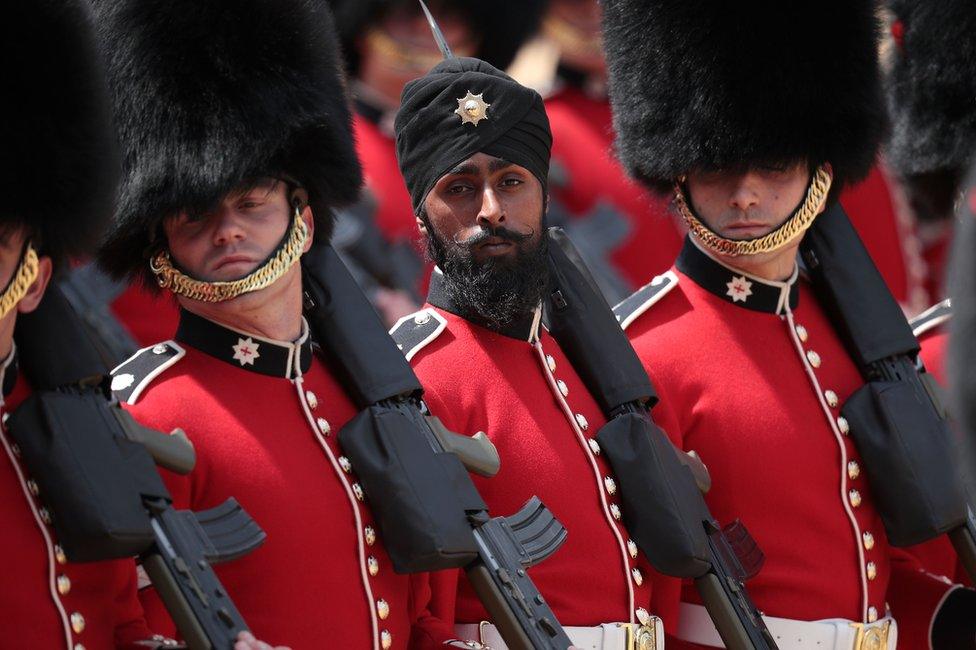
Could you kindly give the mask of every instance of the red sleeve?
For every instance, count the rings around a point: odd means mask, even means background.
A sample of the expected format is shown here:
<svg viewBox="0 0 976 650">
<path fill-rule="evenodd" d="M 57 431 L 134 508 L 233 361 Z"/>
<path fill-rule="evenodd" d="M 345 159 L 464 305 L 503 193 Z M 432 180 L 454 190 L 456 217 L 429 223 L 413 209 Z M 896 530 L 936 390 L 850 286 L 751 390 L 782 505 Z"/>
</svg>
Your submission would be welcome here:
<svg viewBox="0 0 976 650">
<path fill-rule="evenodd" d="M 457 569 L 430 574 L 426 573 L 411 575 L 411 595 L 415 608 L 414 612 L 416 617 L 412 625 L 410 644 L 411 650 L 425 650 L 443 647 L 446 642 L 456 638 L 453 625 L 454 617 L 454 603 L 457 587 Z"/>
<path fill-rule="evenodd" d="M 176 639 L 180 638 L 176 626 L 155 589 L 151 585 L 142 587 L 138 592 L 138 597 L 145 615 L 149 628 L 157 634 Z M 202 471 L 200 464 L 204 460 L 198 457 L 198 465 L 190 475 L 182 476 L 161 468 L 159 472 L 173 500 L 173 507 L 177 509 L 185 509 L 192 508 L 192 484 L 191 477 Z M 140 423 L 149 426 L 155 426 L 151 418 L 140 412 L 140 407 L 136 406 L 126 407 Z"/>
<path fill-rule="evenodd" d="M 909 648 L 931 648 L 931 631 L 936 615 L 949 593 L 961 586 L 952 584 L 947 578 L 935 576 L 925 571 L 913 556 L 901 549 L 891 548 L 892 571 L 887 597 L 891 612 L 898 625 L 899 646 Z"/>
<path fill-rule="evenodd" d="M 119 560 L 111 563 L 115 566 L 114 570 L 118 577 L 117 581 L 118 587 L 113 603 L 113 612 L 115 616 L 115 628 L 114 639 L 116 647 L 127 650 L 139 647 L 137 643 L 151 638 L 153 633 L 147 623 L 137 593 L 136 564 L 131 560 Z"/>
</svg>

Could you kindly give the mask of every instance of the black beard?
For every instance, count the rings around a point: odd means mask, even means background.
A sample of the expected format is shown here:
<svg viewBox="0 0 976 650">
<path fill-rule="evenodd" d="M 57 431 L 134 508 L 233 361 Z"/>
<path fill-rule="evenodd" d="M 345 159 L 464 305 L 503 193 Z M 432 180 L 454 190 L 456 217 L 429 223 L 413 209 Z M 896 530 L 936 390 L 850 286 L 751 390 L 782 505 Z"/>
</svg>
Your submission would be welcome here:
<svg viewBox="0 0 976 650">
<path fill-rule="evenodd" d="M 500 227 L 483 231 L 465 243 L 445 242 L 427 222 L 427 254 L 443 272 L 443 289 L 462 317 L 490 329 L 498 331 L 529 316 L 540 305 L 548 279 L 547 257 L 549 241 L 544 232 L 533 242 L 533 233 L 523 234 Z M 492 236 L 512 242 L 516 247 L 515 258 L 491 257 L 482 262 L 476 261 L 472 252 L 473 246 Z"/>
</svg>

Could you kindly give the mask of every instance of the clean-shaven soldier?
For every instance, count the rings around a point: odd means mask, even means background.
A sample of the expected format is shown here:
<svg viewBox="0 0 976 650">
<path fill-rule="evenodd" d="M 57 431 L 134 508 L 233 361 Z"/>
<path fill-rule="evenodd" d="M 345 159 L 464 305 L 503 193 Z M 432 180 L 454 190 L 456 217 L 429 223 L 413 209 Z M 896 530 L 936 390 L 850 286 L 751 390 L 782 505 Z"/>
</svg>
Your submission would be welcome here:
<svg viewBox="0 0 976 650">
<path fill-rule="evenodd" d="M 961 619 L 953 603 L 972 601 L 973 594 L 925 573 L 889 545 L 864 467 L 840 408 L 864 382 L 835 325 L 796 261 L 802 234 L 841 188 L 868 173 L 883 133 L 884 117 L 876 52 L 877 24 L 874 2 L 765 3 L 671 3 L 654 0 L 615 0 L 605 3 L 604 25 L 619 151 L 633 175 L 671 195 L 691 231 L 674 267 L 616 308 L 619 317 L 661 395 L 654 417 L 681 448 L 696 450 L 711 472 L 713 487 L 706 500 L 719 520 L 739 515 L 766 555 L 764 568 L 748 587 L 781 648 L 895 648 L 950 648 L 974 647 L 971 619 Z M 721 642 L 691 588 L 685 590 L 677 636 L 688 643 L 720 648 Z"/>
<path fill-rule="evenodd" d="M 540 497 L 569 531 L 567 542 L 555 555 L 531 570 L 533 580 L 577 646 L 589 648 L 625 648 L 629 633 L 652 643 L 662 626 L 653 613 L 669 614 L 666 603 L 677 603 L 677 582 L 654 574 L 623 526 L 615 479 L 593 436 L 606 420 L 561 348 L 540 323 L 540 305 L 547 279 L 545 219 L 551 136 L 541 96 L 484 62 L 473 58 L 451 58 L 406 86 L 396 121 L 398 159 L 431 258 L 436 263 L 426 308 L 401 320 L 391 332 L 424 384 L 426 402 L 451 430 L 468 433 L 484 431 L 498 449 L 502 469 L 490 480 L 475 479 L 480 493 L 494 513 L 515 512 L 532 494 Z M 466 580 L 455 572 L 432 575 L 432 610 L 442 618 L 456 620 L 461 637 L 502 648 L 497 631 Z"/>
<path fill-rule="evenodd" d="M 199 462 L 188 477 L 166 476 L 176 506 L 203 510 L 234 495 L 267 533 L 267 541 L 256 552 L 216 570 L 255 634 L 302 649 L 439 647 L 454 631 L 441 633 L 426 611 L 427 578 L 395 574 L 353 468 L 337 446 L 336 433 L 357 412 L 346 392 L 313 347 L 304 317 L 300 259 L 316 237 L 328 240 L 332 206 L 355 199 L 361 183 L 332 21 L 325 4 L 291 0 L 247 0 L 115 1 L 101 3 L 98 15 L 125 159 L 125 173 L 115 221 L 101 252 L 101 262 L 117 276 L 142 278 L 172 293 L 181 305 L 181 320 L 173 340 L 143 349 L 114 372 L 113 388 L 138 420 L 164 431 L 181 426 L 195 447 Z"/>
</svg>

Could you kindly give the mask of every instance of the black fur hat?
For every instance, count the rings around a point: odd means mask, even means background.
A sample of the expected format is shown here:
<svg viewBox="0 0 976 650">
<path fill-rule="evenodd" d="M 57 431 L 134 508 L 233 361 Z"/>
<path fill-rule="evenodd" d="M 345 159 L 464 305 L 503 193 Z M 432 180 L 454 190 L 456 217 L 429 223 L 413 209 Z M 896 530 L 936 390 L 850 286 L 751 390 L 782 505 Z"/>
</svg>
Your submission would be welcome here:
<svg viewBox="0 0 976 650">
<path fill-rule="evenodd" d="M 888 104 L 892 120 L 892 132 L 886 148 L 887 160 L 894 170 L 903 176 L 949 171 L 960 181 L 976 151 L 976 4 L 971 0 L 890 0 L 890 7 L 894 21 L 892 28 L 894 41 L 892 66 L 886 80 Z"/>
<path fill-rule="evenodd" d="M 118 166 L 108 93 L 93 34 L 87 5 L 75 0 L 13 0 L 4 3 L 0 42 L 0 63 L 3 67 L 4 100 L 0 104 L 0 194 L 5 202 L 0 214 L 0 227 L 27 225 L 38 237 L 41 251 L 59 262 L 65 256 L 91 252 L 112 212 L 118 177 Z"/>
<path fill-rule="evenodd" d="M 435 19 L 447 12 L 456 13 L 480 37 L 481 45 L 472 56 L 481 59 L 502 70 L 508 67 L 523 44 L 537 33 L 549 0 L 496 0 L 489 2 L 476 2 L 452 0 L 428 0 L 427 4 Z M 354 74 L 359 65 L 356 42 L 367 29 L 378 24 L 393 10 L 404 8 L 420 15 L 421 11 L 418 0 L 329 0 L 335 14 L 337 24 L 350 72 Z"/>
<path fill-rule="evenodd" d="M 328 239 L 332 224 L 331 207 L 356 200 L 363 179 L 351 133 L 351 121 L 333 20 L 323 0 L 97 0 L 98 37 L 105 54 L 123 157 L 123 177 L 115 222 L 100 253 L 100 262 L 114 277 L 135 276 L 141 271 L 152 285 L 147 259 L 160 242 L 151 241 L 163 218 L 183 210 L 204 211 L 213 207 L 229 191 L 255 177 L 287 175 L 306 187 L 316 221 L 316 239 Z"/>
<path fill-rule="evenodd" d="M 692 169 L 737 168 L 806 160 L 815 165 L 829 160 L 833 167 L 837 189 L 868 174 L 887 125 L 877 59 L 878 21 L 873 0 L 822 0 L 816 3 L 775 0 L 604 0 L 604 37 L 619 156 L 634 176 L 660 191 L 669 190 L 674 179 Z"/>
</svg>

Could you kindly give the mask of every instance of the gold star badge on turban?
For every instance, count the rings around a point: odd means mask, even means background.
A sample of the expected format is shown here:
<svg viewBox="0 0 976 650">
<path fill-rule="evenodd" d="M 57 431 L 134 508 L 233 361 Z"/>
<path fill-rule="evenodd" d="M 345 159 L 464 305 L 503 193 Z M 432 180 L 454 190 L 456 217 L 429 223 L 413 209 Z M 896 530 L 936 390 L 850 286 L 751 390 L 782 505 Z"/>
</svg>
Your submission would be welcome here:
<svg viewBox="0 0 976 650">
<path fill-rule="evenodd" d="M 488 118 L 487 109 L 492 105 L 483 101 L 483 93 L 475 95 L 469 90 L 464 98 L 458 98 L 458 108 L 453 112 L 461 118 L 461 124 L 471 123 L 476 127 L 480 121 Z"/>
</svg>

